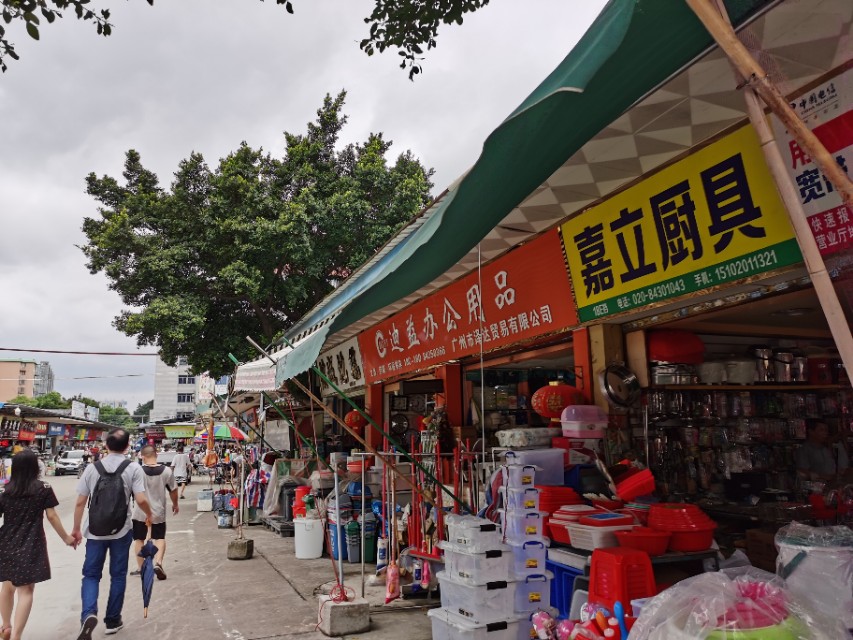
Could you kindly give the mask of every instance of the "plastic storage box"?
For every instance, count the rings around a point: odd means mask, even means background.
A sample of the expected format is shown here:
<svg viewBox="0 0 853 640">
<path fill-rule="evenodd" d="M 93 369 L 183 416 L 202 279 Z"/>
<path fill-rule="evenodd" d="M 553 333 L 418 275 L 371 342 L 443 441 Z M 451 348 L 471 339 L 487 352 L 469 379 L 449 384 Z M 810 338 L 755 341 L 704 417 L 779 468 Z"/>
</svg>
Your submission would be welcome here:
<svg viewBox="0 0 853 640">
<path fill-rule="evenodd" d="M 486 623 L 476 623 L 445 608 L 428 610 L 427 614 L 431 620 L 433 640 L 516 640 L 519 634 L 518 629 L 519 623 L 518 619 L 503 620 Z"/>
<path fill-rule="evenodd" d="M 524 576 L 535 573 L 542 573 L 546 566 L 547 554 L 547 545 L 545 541 L 541 540 L 527 540 L 523 541 L 512 541 L 508 543 L 512 549 L 513 562 L 511 567 L 513 572 L 516 576 Z"/>
<path fill-rule="evenodd" d="M 532 574 L 517 582 L 515 594 L 515 611 L 519 613 L 526 612 L 531 612 L 541 608 L 546 608 L 550 607 L 550 584 L 553 574 L 543 572 L 539 574 Z"/>
<path fill-rule="evenodd" d="M 474 623 L 484 623 L 507 619 L 511 615 L 515 602 L 516 582 L 498 581 L 490 582 L 484 585 L 473 586 L 451 579 L 446 572 L 442 571 L 436 574 L 440 584 L 441 600 L 442 607 L 467 618 Z"/>
<path fill-rule="evenodd" d="M 546 512 L 536 511 L 512 511 L 500 510 L 505 533 L 507 540 L 517 541 L 524 539 L 541 539 L 543 533 L 544 517 L 548 515 Z"/>
<path fill-rule="evenodd" d="M 536 473 L 536 484 L 543 485 L 564 485 L 564 470 L 565 466 L 563 449 L 544 448 L 542 449 L 532 449 L 520 451 L 506 451 L 505 457 L 508 464 L 534 465 L 541 468 Z"/>
<path fill-rule="evenodd" d="M 504 485 L 508 488 L 517 489 L 521 489 L 534 486 L 534 482 L 538 468 L 534 465 L 508 464 L 503 467 L 504 479 Z"/>
<path fill-rule="evenodd" d="M 561 416 L 561 424 L 564 437 L 579 439 L 599 439 L 604 438 L 608 422 L 608 417 L 598 405 L 571 405 L 563 409 Z"/>
<path fill-rule="evenodd" d="M 618 543 L 614 531 L 632 530 L 635 525 L 622 525 L 610 527 L 606 527 L 582 525 L 577 523 L 571 523 L 566 525 L 571 541 L 571 546 L 581 549 L 591 550 L 593 551 L 600 548 L 617 547 Z"/>
<path fill-rule="evenodd" d="M 207 489 L 202 489 L 197 495 L 197 512 L 213 512 L 213 490 Z"/>
<path fill-rule="evenodd" d="M 504 504 L 506 509 L 516 511 L 534 511 L 539 509 L 540 501 L 540 490 L 532 486 L 520 488 L 511 488 L 503 486 L 498 489 L 504 499 Z"/>
<path fill-rule="evenodd" d="M 445 572 L 455 580 L 472 585 L 483 585 L 489 582 L 504 580 L 508 579 L 513 556 L 510 547 L 504 545 L 500 548 L 490 549 L 483 553 L 472 554 L 467 552 L 465 547 L 442 541 L 437 545 L 444 550 Z"/>
<path fill-rule="evenodd" d="M 447 514 L 444 519 L 448 530 L 448 542 L 463 547 L 466 552 L 474 554 L 483 553 L 491 549 L 500 548 L 502 541 L 502 535 L 500 527 L 495 523 L 485 519 L 467 515 Z"/>
</svg>

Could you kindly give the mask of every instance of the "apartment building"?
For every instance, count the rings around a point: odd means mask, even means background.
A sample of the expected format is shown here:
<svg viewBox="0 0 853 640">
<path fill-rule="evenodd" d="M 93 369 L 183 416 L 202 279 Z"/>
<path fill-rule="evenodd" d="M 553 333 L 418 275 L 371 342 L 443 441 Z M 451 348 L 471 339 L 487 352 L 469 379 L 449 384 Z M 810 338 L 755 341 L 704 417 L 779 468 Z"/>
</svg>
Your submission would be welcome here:
<svg viewBox="0 0 853 640">
<path fill-rule="evenodd" d="M 40 397 L 46 395 L 54 390 L 54 375 L 50 363 L 46 361 L 42 361 L 36 365 L 35 374 L 35 379 L 33 389 L 33 397 Z"/>
<path fill-rule="evenodd" d="M 192 420 L 195 416 L 195 402 L 196 382 L 195 377 L 191 374 L 187 359 L 181 356 L 176 367 L 171 367 L 158 358 L 155 367 L 155 379 L 154 402 L 149 421 L 153 422 L 170 419 L 183 420 Z"/>
<path fill-rule="evenodd" d="M 0 402 L 6 402 L 20 395 L 33 397 L 37 363 L 33 360 L 0 358 Z"/>
</svg>

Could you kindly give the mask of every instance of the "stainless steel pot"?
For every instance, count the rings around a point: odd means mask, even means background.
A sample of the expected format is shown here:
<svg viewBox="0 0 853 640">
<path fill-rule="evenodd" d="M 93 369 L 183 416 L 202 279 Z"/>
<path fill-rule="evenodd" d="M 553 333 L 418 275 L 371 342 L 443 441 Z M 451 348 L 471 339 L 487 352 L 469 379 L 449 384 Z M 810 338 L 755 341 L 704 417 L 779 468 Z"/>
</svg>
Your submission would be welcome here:
<svg viewBox="0 0 853 640">
<path fill-rule="evenodd" d="M 808 382 L 808 358 L 804 356 L 794 356 L 792 371 L 793 381 L 799 383 L 804 383 Z"/>
<path fill-rule="evenodd" d="M 756 365 L 755 360 L 743 358 L 741 359 L 733 359 L 725 362 L 727 383 L 745 385 L 754 383 L 756 375 Z"/>
<path fill-rule="evenodd" d="M 793 368 L 794 354 L 786 351 L 775 351 L 773 360 L 775 383 L 790 383 L 794 381 Z"/>
<path fill-rule="evenodd" d="M 750 347 L 749 351 L 756 360 L 756 377 L 758 383 L 774 382 L 774 377 L 773 351 L 771 348 L 764 345 L 757 345 Z"/>
<path fill-rule="evenodd" d="M 697 370 L 700 382 L 704 384 L 720 384 L 724 381 L 725 375 L 725 363 L 718 361 L 710 361 L 697 365 Z"/>
</svg>

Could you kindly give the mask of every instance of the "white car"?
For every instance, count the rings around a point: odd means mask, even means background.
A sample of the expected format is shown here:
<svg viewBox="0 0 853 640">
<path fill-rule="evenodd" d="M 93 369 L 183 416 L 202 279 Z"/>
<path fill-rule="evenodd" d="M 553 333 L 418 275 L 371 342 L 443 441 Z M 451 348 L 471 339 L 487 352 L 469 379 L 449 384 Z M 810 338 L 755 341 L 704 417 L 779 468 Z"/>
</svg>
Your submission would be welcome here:
<svg viewBox="0 0 853 640">
<path fill-rule="evenodd" d="M 82 450 L 70 450 L 62 453 L 56 463 L 54 475 L 58 476 L 68 474 L 76 475 L 83 466 L 83 457 L 88 453 Z"/>
</svg>

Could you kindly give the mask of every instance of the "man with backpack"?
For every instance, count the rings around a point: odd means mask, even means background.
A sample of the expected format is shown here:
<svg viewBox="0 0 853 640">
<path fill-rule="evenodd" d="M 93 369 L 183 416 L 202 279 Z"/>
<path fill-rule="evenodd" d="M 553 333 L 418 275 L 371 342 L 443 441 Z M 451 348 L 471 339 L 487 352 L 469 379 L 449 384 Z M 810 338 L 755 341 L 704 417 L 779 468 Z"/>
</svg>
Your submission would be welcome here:
<svg viewBox="0 0 853 640">
<path fill-rule="evenodd" d="M 145 493 L 145 482 L 143 470 L 139 465 L 131 464 L 125 455 L 129 445 L 129 433 L 122 428 L 110 429 L 106 442 L 107 455 L 85 469 L 77 485 L 77 499 L 71 536 L 78 542 L 86 537 L 86 552 L 83 566 L 81 630 L 76 640 L 90 640 L 97 623 L 97 609 L 99 584 L 108 551 L 110 555 L 110 589 L 105 618 L 106 635 L 116 634 L 123 626 L 121 615 L 124 599 L 128 566 L 129 551 L 132 541 L 130 501 L 132 497 L 149 520 L 153 515 Z M 83 516 L 88 501 L 89 507 L 87 520 L 83 525 Z"/>
</svg>

